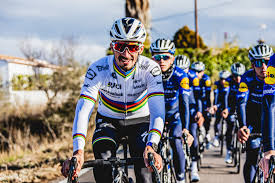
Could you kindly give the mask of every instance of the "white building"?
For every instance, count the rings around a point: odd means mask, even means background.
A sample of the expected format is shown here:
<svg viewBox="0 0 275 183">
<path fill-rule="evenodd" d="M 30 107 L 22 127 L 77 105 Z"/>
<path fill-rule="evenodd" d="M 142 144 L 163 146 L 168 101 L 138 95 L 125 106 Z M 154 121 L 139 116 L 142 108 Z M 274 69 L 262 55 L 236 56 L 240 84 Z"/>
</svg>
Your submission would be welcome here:
<svg viewBox="0 0 275 183">
<path fill-rule="evenodd" d="M 36 95 L 35 93 L 39 93 L 43 93 L 43 91 L 13 91 L 12 86 L 12 80 L 14 76 L 21 75 L 35 75 L 35 72 L 42 74 L 52 74 L 54 70 L 60 68 L 56 65 L 50 64 L 46 61 L 38 60 L 34 60 L 32 61 L 21 58 L 3 55 L 0 55 L 0 84 L 1 90 L 5 92 L 4 93 L 3 99 L 8 99 L 9 101 L 14 102 L 14 100 L 20 100 L 20 104 L 25 102 L 25 98 L 39 98 L 40 94 L 36 97 L 32 97 Z M 40 99 L 44 101 L 45 96 Z M 34 102 L 32 101 L 28 101 L 32 103 Z M 27 96 L 25 95 L 30 95 L 32 96 Z"/>
</svg>

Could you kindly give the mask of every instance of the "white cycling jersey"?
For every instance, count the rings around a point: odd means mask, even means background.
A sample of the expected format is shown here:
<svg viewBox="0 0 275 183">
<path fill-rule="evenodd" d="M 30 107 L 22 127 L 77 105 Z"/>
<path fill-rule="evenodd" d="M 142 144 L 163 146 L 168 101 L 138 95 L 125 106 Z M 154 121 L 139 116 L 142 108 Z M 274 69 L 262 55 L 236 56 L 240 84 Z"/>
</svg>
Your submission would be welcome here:
<svg viewBox="0 0 275 183">
<path fill-rule="evenodd" d="M 113 55 L 107 56 L 93 63 L 89 68 L 86 74 L 84 83 L 82 87 L 81 94 L 77 104 L 75 117 L 73 127 L 73 141 L 74 151 L 80 149 L 84 149 L 89 118 L 97 98 L 99 98 L 98 112 L 102 115 L 108 117 L 118 119 L 131 119 L 142 117 L 150 115 L 150 122 L 148 142 L 158 143 L 160 139 L 164 124 L 165 112 L 164 94 L 162 82 L 161 71 L 159 65 L 147 57 L 139 56 L 138 60 L 134 68 L 127 72 L 122 71 L 117 65 L 114 60 L 114 56 Z"/>
</svg>

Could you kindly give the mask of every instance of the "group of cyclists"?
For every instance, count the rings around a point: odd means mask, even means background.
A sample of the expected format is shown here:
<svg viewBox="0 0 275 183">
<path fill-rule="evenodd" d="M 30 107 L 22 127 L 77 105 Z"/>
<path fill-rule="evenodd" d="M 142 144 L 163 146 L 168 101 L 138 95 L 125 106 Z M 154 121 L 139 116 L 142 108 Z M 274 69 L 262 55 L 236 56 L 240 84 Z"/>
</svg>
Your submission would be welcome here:
<svg viewBox="0 0 275 183">
<path fill-rule="evenodd" d="M 88 68 L 77 104 L 73 126 L 73 157 L 77 158 L 77 167 L 74 177 L 78 174 L 84 162 L 84 149 L 89 119 L 98 98 L 98 105 L 95 129 L 92 142 L 95 159 L 107 159 L 111 157 L 115 157 L 120 140 L 124 136 L 128 137 L 129 150 L 131 157 L 144 157 L 144 162 L 136 163 L 134 167 L 137 183 L 152 183 L 152 170 L 148 162 L 148 152 L 153 153 L 156 168 L 160 171 L 162 167 L 162 159 L 158 152 L 158 147 L 165 124 L 169 131 L 171 136 L 180 137 L 185 133 L 191 145 L 191 179 L 194 183 L 200 180 L 197 165 L 199 157 L 198 150 L 198 140 L 197 136 L 198 128 L 204 127 L 206 132 L 205 137 L 207 150 L 212 146 L 219 146 L 219 122 L 222 117 L 227 121 L 226 145 L 227 149 L 225 163 L 232 163 L 231 131 L 237 115 L 241 127 L 238 132 L 238 137 L 241 143 L 247 142 L 246 161 L 244 168 L 244 176 L 245 182 L 252 182 L 257 164 L 257 153 L 259 149 L 259 141 L 249 140 L 249 133 L 260 132 L 262 123 L 264 150 L 266 154 L 259 165 L 267 172 L 269 157 L 274 154 L 274 110 L 273 110 L 275 90 L 274 86 L 275 82 L 275 58 L 269 60 L 273 53 L 272 48 L 264 44 L 260 44 L 249 50 L 249 58 L 251 62 L 252 69 L 245 73 L 245 66 L 240 63 L 234 63 L 231 67 L 231 71 L 221 71 L 219 75 L 220 80 L 214 83 L 214 104 L 211 106 L 211 83 L 210 78 L 205 72 L 204 62 L 198 61 L 191 64 L 189 58 L 184 55 L 175 55 L 175 45 L 170 39 L 157 39 L 150 45 L 151 59 L 141 55 L 144 49 L 144 42 L 146 38 L 146 31 L 144 25 L 137 19 L 127 17 L 115 21 L 110 31 L 111 47 L 113 54 L 102 58 L 95 62 Z M 185 183 L 185 155 L 182 142 L 178 137 L 170 141 L 173 152 L 173 159 L 177 182 Z M 112 168 L 98 168 L 93 169 L 96 182 L 103 183 L 112 182 Z M 214 126 L 215 136 L 212 142 L 210 136 L 210 126 L 211 118 L 215 113 L 216 121 Z M 68 176 L 70 160 L 68 159 L 63 164 L 61 172 L 64 176 Z"/>
</svg>

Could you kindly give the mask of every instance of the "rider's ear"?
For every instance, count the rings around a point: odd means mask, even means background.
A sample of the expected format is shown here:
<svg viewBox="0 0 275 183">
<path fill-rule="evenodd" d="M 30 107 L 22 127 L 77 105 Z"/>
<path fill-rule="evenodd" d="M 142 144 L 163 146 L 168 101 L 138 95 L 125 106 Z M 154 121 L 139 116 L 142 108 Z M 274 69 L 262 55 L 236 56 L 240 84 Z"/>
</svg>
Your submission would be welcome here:
<svg viewBox="0 0 275 183">
<path fill-rule="evenodd" d="M 110 48 L 112 52 L 114 52 L 112 42 L 110 44 Z"/>
<path fill-rule="evenodd" d="M 140 49 L 139 54 L 142 54 L 144 50 L 144 45 L 142 45 L 142 47 Z"/>
</svg>

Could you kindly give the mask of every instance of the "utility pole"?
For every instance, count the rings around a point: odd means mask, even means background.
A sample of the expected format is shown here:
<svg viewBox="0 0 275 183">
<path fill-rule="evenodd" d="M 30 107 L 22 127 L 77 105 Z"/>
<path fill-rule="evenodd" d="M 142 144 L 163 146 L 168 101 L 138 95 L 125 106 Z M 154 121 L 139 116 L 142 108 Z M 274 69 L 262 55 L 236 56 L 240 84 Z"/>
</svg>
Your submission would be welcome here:
<svg viewBox="0 0 275 183">
<path fill-rule="evenodd" d="M 198 29 L 198 25 L 197 10 L 197 0 L 193 0 L 195 1 L 195 12 L 194 10 L 195 14 L 195 42 L 196 48 L 199 48 L 199 44 Z"/>
</svg>

